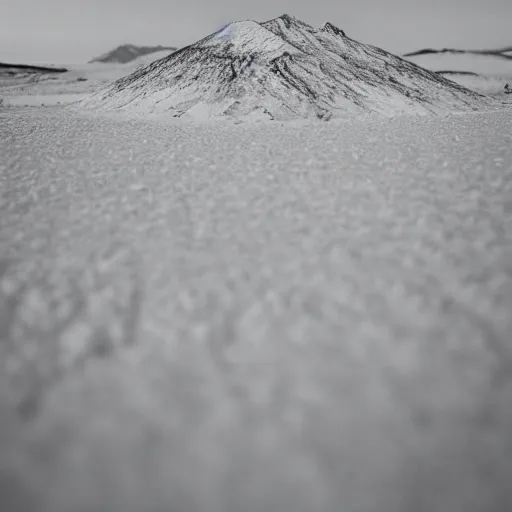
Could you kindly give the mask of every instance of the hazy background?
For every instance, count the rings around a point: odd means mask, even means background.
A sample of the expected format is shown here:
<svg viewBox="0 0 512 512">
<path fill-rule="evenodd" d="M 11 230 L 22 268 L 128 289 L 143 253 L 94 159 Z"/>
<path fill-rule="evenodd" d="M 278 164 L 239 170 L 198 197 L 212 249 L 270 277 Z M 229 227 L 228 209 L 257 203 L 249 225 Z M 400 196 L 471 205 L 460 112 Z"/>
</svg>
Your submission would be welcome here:
<svg viewBox="0 0 512 512">
<path fill-rule="evenodd" d="M 392 52 L 401 53 L 424 47 L 492 47 L 512 45 L 512 0 L 426 0 L 419 6 L 417 0 L 198 0 L 0 0 L 0 61 L 19 61 L 34 63 L 65 63 L 84 62 L 123 43 L 181 46 L 188 44 L 216 30 L 228 22 L 239 19 L 267 20 L 285 13 L 293 15 L 315 26 L 328 20 L 346 31 L 349 36 L 364 42 L 377 45 Z"/>
</svg>

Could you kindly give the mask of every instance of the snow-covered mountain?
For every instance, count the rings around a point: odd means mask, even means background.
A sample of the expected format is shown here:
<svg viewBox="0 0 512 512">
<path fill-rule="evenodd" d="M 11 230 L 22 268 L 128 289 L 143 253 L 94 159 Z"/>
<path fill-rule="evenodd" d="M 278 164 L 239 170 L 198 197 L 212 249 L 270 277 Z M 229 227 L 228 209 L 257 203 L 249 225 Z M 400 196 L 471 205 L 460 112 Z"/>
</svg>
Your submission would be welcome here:
<svg viewBox="0 0 512 512">
<path fill-rule="evenodd" d="M 130 44 L 124 44 L 90 61 L 92 63 L 96 62 L 109 63 L 115 63 L 124 64 L 134 60 L 142 56 L 166 50 L 173 51 L 177 49 L 173 47 L 155 46 L 138 46 Z"/>
<path fill-rule="evenodd" d="M 272 119 L 287 119 L 317 117 L 323 119 L 368 113 L 394 114 L 405 113 L 421 113 L 488 108 L 495 104 L 493 100 L 458 85 L 441 76 L 375 47 L 360 43 L 347 37 L 343 31 L 328 23 L 317 29 L 291 16 L 285 15 L 263 23 L 246 20 L 233 23 L 201 40 L 108 85 L 83 101 L 82 106 L 91 108 L 122 109 L 145 113 L 198 117 L 235 116 L 254 116 Z"/>
</svg>

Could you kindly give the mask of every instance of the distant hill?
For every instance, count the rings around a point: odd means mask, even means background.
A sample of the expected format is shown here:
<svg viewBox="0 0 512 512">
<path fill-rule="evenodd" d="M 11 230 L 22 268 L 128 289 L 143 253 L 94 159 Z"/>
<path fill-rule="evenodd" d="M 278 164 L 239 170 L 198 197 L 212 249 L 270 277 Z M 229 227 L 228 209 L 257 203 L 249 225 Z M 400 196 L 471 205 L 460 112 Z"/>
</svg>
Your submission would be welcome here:
<svg viewBox="0 0 512 512">
<path fill-rule="evenodd" d="M 505 59 L 512 59 L 512 47 L 506 47 L 501 49 L 479 50 L 451 49 L 447 48 L 441 49 L 434 49 L 428 48 L 405 54 L 404 53 L 404 57 L 410 57 L 423 55 L 440 54 L 467 54 L 484 55 L 493 56 Z"/>
<path fill-rule="evenodd" d="M 114 63 L 125 64 L 142 56 L 157 52 L 165 51 L 166 50 L 171 52 L 176 50 L 176 47 L 154 46 L 138 46 L 129 44 L 125 44 L 118 47 L 111 51 L 91 60 L 90 63 L 98 62 L 107 63 Z"/>
</svg>

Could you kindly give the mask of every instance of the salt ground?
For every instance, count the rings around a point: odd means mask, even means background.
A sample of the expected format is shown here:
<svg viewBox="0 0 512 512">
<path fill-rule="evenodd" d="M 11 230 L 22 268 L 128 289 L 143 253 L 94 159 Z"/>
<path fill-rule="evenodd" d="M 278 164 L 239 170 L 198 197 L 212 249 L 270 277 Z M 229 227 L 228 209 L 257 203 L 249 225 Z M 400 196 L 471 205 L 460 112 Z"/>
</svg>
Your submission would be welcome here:
<svg viewBox="0 0 512 512">
<path fill-rule="evenodd" d="M 512 509 L 510 446 L 512 442 L 512 113 L 508 111 L 440 117 L 414 117 L 302 124 L 163 123 L 79 114 L 63 107 L 31 108 L 11 107 L 0 111 L 0 276 L 0 418 L 0 493 L 6 510 L 47 512 L 92 511 L 311 512 L 502 511 Z"/>
</svg>

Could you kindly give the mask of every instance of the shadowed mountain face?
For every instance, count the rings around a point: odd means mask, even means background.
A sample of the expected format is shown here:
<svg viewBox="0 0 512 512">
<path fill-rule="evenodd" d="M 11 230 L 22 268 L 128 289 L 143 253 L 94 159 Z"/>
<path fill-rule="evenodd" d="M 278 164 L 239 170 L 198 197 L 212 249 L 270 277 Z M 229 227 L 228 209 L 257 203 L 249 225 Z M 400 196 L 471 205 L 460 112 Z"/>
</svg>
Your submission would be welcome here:
<svg viewBox="0 0 512 512">
<path fill-rule="evenodd" d="M 462 87 L 433 72 L 426 70 L 378 48 L 353 41 L 341 30 L 329 23 L 318 29 L 287 15 L 265 22 L 239 21 L 134 73 L 115 82 L 85 100 L 81 105 L 94 108 L 123 109 L 147 113 L 210 118 L 220 116 L 247 116 L 274 119 L 320 118 L 343 117 L 365 113 L 378 113 L 386 115 L 481 109 L 494 106 L 492 100 Z"/>
<path fill-rule="evenodd" d="M 141 56 L 165 50 L 173 51 L 177 49 L 173 47 L 155 46 L 137 46 L 128 44 L 126 45 L 122 45 L 111 51 L 90 61 L 91 62 L 116 63 L 125 64 Z"/>
</svg>

